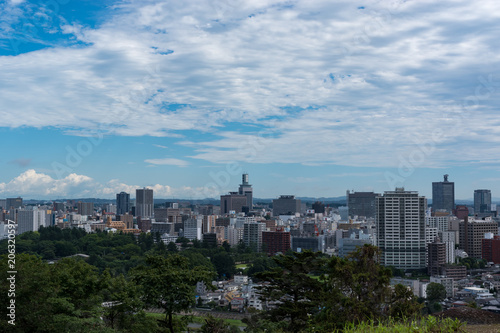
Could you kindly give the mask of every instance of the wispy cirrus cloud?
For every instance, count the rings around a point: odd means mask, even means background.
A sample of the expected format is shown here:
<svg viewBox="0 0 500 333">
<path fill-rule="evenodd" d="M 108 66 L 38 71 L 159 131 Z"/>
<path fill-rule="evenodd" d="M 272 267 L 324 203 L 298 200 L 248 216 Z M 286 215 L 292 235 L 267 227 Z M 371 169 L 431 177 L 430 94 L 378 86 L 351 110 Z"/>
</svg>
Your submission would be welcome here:
<svg viewBox="0 0 500 333">
<path fill-rule="evenodd" d="M 187 161 L 175 158 L 162 158 L 158 159 L 146 159 L 145 162 L 150 164 L 157 165 L 171 165 L 175 166 L 184 167 L 188 166 L 190 164 Z"/>
</svg>

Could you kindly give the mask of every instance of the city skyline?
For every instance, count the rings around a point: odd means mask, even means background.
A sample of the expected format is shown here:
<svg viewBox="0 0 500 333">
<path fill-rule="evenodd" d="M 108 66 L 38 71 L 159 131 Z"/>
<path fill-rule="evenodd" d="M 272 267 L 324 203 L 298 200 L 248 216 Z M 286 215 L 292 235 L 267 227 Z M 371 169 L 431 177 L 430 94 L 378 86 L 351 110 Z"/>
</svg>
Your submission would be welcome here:
<svg viewBox="0 0 500 333">
<path fill-rule="evenodd" d="M 433 182 L 439 182 L 446 173 L 455 184 L 455 199 L 471 200 L 476 189 L 490 189 L 493 198 L 500 197 L 496 189 L 500 188 L 499 132 L 500 60 L 497 39 L 500 22 L 495 0 L 478 3 L 463 1 L 430 2 L 382 1 L 367 4 L 348 1 L 284 1 L 232 2 L 227 1 L 170 3 L 151 1 L 105 2 L 54 1 L 55 5 L 19 0 L 9 0 L 0 4 L 4 19 L 0 25 L 0 136 L 8 145 L 1 158 L 0 197 L 20 196 L 29 199 L 81 198 L 85 197 L 112 198 L 119 192 L 135 193 L 137 188 L 150 187 L 158 198 L 215 198 L 237 189 L 243 172 L 250 175 L 254 198 L 276 198 L 284 193 L 301 197 L 339 197 L 349 190 L 381 193 L 403 187 L 431 199 Z"/>
</svg>

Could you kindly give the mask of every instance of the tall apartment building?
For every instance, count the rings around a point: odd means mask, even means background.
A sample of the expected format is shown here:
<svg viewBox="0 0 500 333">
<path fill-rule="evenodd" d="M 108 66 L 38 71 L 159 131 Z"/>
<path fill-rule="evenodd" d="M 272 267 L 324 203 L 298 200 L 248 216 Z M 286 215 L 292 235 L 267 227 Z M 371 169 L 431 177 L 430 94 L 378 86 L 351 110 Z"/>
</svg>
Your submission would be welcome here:
<svg viewBox="0 0 500 333">
<path fill-rule="evenodd" d="M 243 228 L 243 241 L 247 247 L 252 247 L 256 252 L 260 252 L 262 249 L 262 234 L 266 229 L 265 223 L 249 222 L 251 223 L 244 223 Z"/>
<path fill-rule="evenodd" d="M 135 216 L 139 216 L 145 218 L 150 218 L 154 216 L 154 210 L 153 189 L 142 188 L 144 189 L 136 189 L 136 201 Z"/>
<path fill-rule="evenodd" d="M 82 215 L 91 216 L 94 214 L 94 203 L 90 202 L 80 202 L 80 200 L 77 204 L 77 210 L 78 214 Z"/>
<path fill-rule="evenodd" d="M 350 192 L 349 189 L 346 193 L 347 202 L 348 210 L 348 215 L 352 217 L 356 216 L 375 217 L 376 211 L 376 197 L 380 196 L 380 193 L 368 192 Z"/>
<path fill-rule="evenodd" d="M 21 234 L 25 232 L 32 231 L 38 231 L 40 226 L 44 226 L 45 227 L 50 225 L 50 211 L 34 209 L 35 210 L 25 210 L 23 209 L 18 211 L 17 218 L 17 222 L 18 226 L 17 230 L 17 234 Z"/>
<path fill-rule="evenodd" d="M 215 233 L 215 229 L 217 216 L 215 215 L 203 215 L 202 233 L 204 234 L 207 233 Z"/>
<path fill-rule="evenodd" d="M 203 218 L 200 216 L 196 217 L 191 217 L 184 221 L 184 237 L 189 239 L 192 240 L 196 239 L 201 241 L 202 239 L 202 230 Z"/>
<path fill-rule="evenodd" d="M 273 216 L 286 215 L 292 215 L 296 213 L 300 213 L 301 209 L 301 199 L 295 199 L 295 196 L 291 195 L 282 195 L 277 199 L 273 199 Z"/>
<path fill-rule="evenodd" d="M 474 191 L 474 212 L 475 214 L 482 213 L 486 213 L 490 211 L 491 209 L 491 191 L 486 189 L 479 189 Z"/>
<path fill-rule="evenodd" d="M 458 232 L 454 231 L 439 231 L 438 235 L 442 242 L 445 243 L 446 249 L 446 263 L 454 264 L 455 260 L 455 248 L 456 240 Z"/>
<path fill-rule="evenodd" d="M 428 252 L 428 273 L 430 276 L 441 275 L 441 268 L 445 266 L 446 262 L 446 245 L 443 241 L 442 243 L 437 236 L 433 242 L 427 244 Z"/>
<path fill-rule="evenodd" d="M 440 182 L 432 182 L 432 205 L 433 211 L 444 210 L 451 213 L 455 207 L 454 182 L 448 182 L 448 176 L 447 173 L 444 177 L 444 181 Z"/>
<path fill-rule="evenodd" d="M 450 216 L 426 216 L 426 226 L 433 228 L 437 228 L 440 231 L 448 231 L 449 227 L 449 224 Z"/>
<path fill-rule="evenodd" d="M 130 194 L 125 192 L 121 192 L 117 194 L 116 195 L 116 203 L 117 209 L 116 213 L 120 215 L 124 214 L 129 213 L 131 209 L 130 200 Z"/>
<path fill-rule="evenodd" d="M 491 217 L 486 217 L 479 219 L 477 219 L 466 217 L 464 221 L 459 222 L 459 248 L 465 251 L 469 257 L 480 258 L 482 257 L 482 240 L 486 233 L 492 233 L 497 236 L 498 232 L 498 222 L 493 221 Z"/>
<path fill-rule="evenodd" d="M 381 263 L 386 266 L 394 266 L 400 269 L 420 269 L 426 267 L 426 254 L 425 213 L 427 206 L 425 197 L 418 196 L 418 192 L 412 191 L 406 191 L 402 188 L 396 188 L 396 191 L 386 191 L 383 195 L 376 198 L 376 218 L 377 246 L 382 250 Z"/>
<path fill-rule="evenodd" d="M 275 231 L 262 231 L 262 242 L 266 250 L 269 255 L 273 255 L 279 252 L 283 253 L 283 254 L 291 248 L 291 241 L 290 232 L 286 232 L 279 228 Z"/>
<path fill-rule="evenodd" d="M 482 239 L 482 258 L 488 262 L 492 262 L 496 264 L 500 264 L 500 236 L 494 236 L 490 233 L 485 235 L 485 238 Z"/>
</svg>

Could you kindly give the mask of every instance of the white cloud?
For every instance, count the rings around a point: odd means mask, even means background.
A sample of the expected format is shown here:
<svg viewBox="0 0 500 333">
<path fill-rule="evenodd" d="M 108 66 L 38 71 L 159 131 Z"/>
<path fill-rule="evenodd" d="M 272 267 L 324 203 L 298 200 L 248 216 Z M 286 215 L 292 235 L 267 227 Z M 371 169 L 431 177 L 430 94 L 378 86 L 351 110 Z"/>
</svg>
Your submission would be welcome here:
<svg viewBox="0 0 500 333">
<path fill-rule="evenodd" d="M 189 165 L 190 164 L 186 161 L 174 158 L 164 158 L 160 159 L 146 159 L 145 162 L 148 163 L 156 165 L 172 165 L 181 167 L 185 167 Z"/>
<path fill-rule="evenodd" d="M 0 183 L 0 195 L 4 197 L 20 196 L 31 199 L 81 198 L 86 197 L 107 198 L 111 199 L 116 197 L 116 193 L 123 191 L 130 193 L 134 198 L 136 189 L 144 187 L 137 185 L 130 185 L 122 182 L 117 179 L 113 179 L 105 183 L 100 183 L 87 176 L 73 173 L 61 179 L 55 179 L 46 174 L 31 169 L 22 173 L 8 182 Z M 158 184 L 145 187 L 153 189 L 155 198 L 172 198 L 199 199 L 210 197 L 217 197 L 220 193 L 216 193 L 212 188 L 181 186 L 183 187 L 174 188 L 168 185 Z"/>
<path fill-rule="evenodd" d="M 435 145 L 435 152 L 425 158 L 425 166 L 466 164 L 481 157 L 497 163 L 491 156 L 498 156 L 500 59 L 497 37 L 500 30 L 500 13 L 495 0 L 475 1 L 382 1 L 368 4 L 362 10 L 350 1 L 216 1 L 207 3 L 193 0 L 179 2 L 133 1 L 116 5 L 112 16 L 95 29 L 68 23 L 61 28 L 87 44 L 71 47 L 55 47 L 11 57 L 0 57 L 0 127 L 54 126 L 70 131 L 85 131 L 103 123 L 105 132 L 126 136 L 178 136 L 187 130 L 218 132 L 220 139 L 201 142 L 188 138 L 197 152 L 193 157 L 219 163 L 235 160 L 256 163 L 303 163 L 308 165 L 337 164 L 361 166 L 396 166 L 422 145 Z M 268 127 L 274 136 L 261 138 L 254 133 L 237 133 L 230 123 L 268 123 L 271 116 L 279 119 Z M 146 159 L 151 164 L 188 165 L 182 159 Z M 435 141 L 431 137 L 439 128 L 446 132 Z"/>
</svg>

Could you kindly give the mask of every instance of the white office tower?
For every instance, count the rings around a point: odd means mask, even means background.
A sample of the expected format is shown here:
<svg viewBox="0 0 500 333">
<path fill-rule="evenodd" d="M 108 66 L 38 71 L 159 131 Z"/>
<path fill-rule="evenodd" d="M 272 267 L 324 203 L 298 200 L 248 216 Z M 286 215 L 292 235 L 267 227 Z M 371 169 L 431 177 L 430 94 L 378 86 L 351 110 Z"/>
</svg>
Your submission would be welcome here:
<svg viewBox="0 0 500 333">
<path fill-rule="evenodd" d="M 50 225 L 46 219 L 47 214 L 46 210 L 41 210 L 36 209 L 32 210 L 18 210 L 17 220 L 18 226 L 17 233 L 20 234 L 30 231 L 38 231 L 40 226 L 46 226 Z"/>
<path fill-rule="evenodd" d="M 198 216 L 196 217 L 191 217 L 187 219 L 184 223 L 184 237 L 190 240 L 192 240 L 196 239 L 201 241 L 202 239 L 202 232 L 203 218 L 202 216 Z"/>
<path fill-rule="evenodd" d="M 376 197 L 376 214 L 377 246 L 382 250 L 381 263 L 386 266 L 394 266 L 400 269 L 420 269 L 426 267 L 426 244 L 425 221 L 425 212 L 427 207 L 427 203 L 425 197 L 419 197 L 417 191 L 405 191 L 404 188 L 396 188 L 396 191 L 386 191 L 383 196 Z"/>
</svg>

